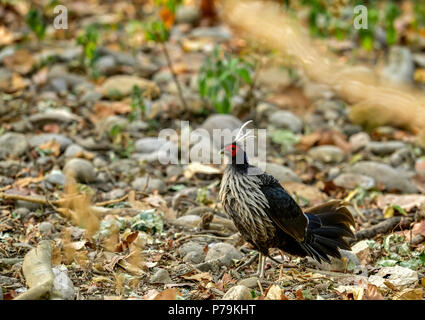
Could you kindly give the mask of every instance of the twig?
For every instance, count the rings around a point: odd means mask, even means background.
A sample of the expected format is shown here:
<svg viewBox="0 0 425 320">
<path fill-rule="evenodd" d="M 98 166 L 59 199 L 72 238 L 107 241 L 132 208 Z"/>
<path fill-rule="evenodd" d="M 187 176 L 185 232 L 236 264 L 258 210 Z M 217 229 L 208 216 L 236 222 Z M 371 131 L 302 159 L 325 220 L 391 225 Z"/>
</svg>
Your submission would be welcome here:
<svg viewBox="0 0 425 320">
<path fill-rule="evenodd" d="M 168 66 L 172 75 L 173 79 L 176 84 L 178 92 L 179 97 L 183 106 L 185 110 L 185 111 L 189 110 L 186 102 L 184 98 L 182 89 L 180 85 L 180 83 L 175 72 L 173 68 L 172 62 L 169 55 L 168 50 L 165 43 L 164 42 L 160 42 L 165 56 L 167 61 Z"/>
<path fill-rule="evenodd" d="M 232 238 L 231 236 L 227 237 L 216 236 L 212 235 L 204 234 L 194 234 L 192 235 L 186 236 L 178 239 L 175 241 L 182 241 L 187 240 L 193 238 L 205 237 L 214 239 L 225 240 L 231 240 Z"/>
<path fill-rule="evenodd" d="M 236 271 L 238 271 L 244 268 L 249 266 L 258 258 L 259 254 L 257 253 L 256 253 L 251 257 L 249 257 L 251 258 L 240 266 L 236 268 Z"/>
<path fill-rule="evenodd" d="M 52 205 L 50 204 L 59 205 L 64 201 L 62 200 L 56 200 L 50 201 L 46 199 L 34 197 L 32 196 L 25 196 L 13 194 L 8 194 L 1 192 L 0 194 L 0 198 L 2 198 L 5 200 L 18 200 L 47 205 Z"/>
<path fill-rule="evenodd" d="M 127 194 L 122 197 L 117 199 L 110 200 L 102 202 L 95 203 L 95 206 L 106 206 L 112 204 L 119 203 L 127 199 L 128 195 L 129 194 Z"/>
</svg>

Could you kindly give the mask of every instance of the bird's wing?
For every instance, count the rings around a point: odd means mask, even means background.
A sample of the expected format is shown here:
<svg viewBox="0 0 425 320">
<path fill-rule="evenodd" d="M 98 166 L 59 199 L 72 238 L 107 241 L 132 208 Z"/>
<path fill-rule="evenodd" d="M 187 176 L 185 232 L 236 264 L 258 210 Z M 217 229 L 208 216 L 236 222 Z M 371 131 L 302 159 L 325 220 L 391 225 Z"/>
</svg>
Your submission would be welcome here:
<svg viewBox="0 0 425 320">
<path fill-rule="evenodd" d="M 299 206 L 286 190 L 282 187 L 277 179 L 267 174 L 263 174 L 259 176 L 261 183 L 261 190 L 267 199 L 269 204 L 269 209 L 265 211 L 267 214 L 277 226 L 285 232 L 300 242 L 304 240 L 308 223 L 308 219 Z"/>
</svg>

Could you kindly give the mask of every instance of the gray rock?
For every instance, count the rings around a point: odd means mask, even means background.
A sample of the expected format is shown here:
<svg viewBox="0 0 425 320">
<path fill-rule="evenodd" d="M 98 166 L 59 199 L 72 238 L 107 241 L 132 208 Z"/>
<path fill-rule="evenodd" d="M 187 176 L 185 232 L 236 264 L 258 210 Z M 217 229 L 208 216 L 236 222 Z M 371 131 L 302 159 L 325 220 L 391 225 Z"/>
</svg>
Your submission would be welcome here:
<svg viewBox="0 0 425 320">
<path fill-rule="evenodd" d="M 42 208 L 43 206 L 43 204 L 29 201 L 19 200 L 16 203 L 16 207 L 19 208 L 25 208 L 31 211 L 35 211 Z M 31 197 L 42 200 L 45 200 L 45 197 L 36 195 Z"/>
<path fill-rule="evenodd" d="M 301 119 L 290 111 L 279 110 L 279 111 L 274 112 L 269 114 L 268 119 L 271 124 L 280 129 L 287 129 L 295 133 L 300 133 L 303 127 L 303 123 Z"/>
<path fill-rule="evenodd" d="M 67 137 L 63 135 L 59 134 L 45 133 L 47 134 L 42 134 L 34 136 L 29 139 L 29 143 L 32 147 L 36 147 L 52 140 L 54 140 L 58 142 L 62 151 L 66 149 L 68 146 L 72 144 L 72 140 Z"/>
<path fill-rule="evenodd" d="M 307 260 L 318 268 L 322 270 L 331 271 L 344 272 L 349 271 L 347 272 L 352 272 L 357 269 L 361 267 L 360 262 L 356 255 L 351 252 L 346 250 L 340 249 L 340 251 L 342 258 L 346 258 L 346 263 L 341 259 L 330 257 L 331 263 L 324 262 L 320 263 L 310 257 L 307 257 Z"/>
<path fill-rule="evenodd" d="M 150 279 L 150 283 L 160 283 L 164 284 L 171 283 L 172 281 L 168 272 L 169 271 L 163 270 L 165 269 L 158 268 L 158 269 Z"/>
<path fill-rule="evenodd" d="M 92 163 L 84 159 L 77 158 L 73 158 L 67 162 L 63 170 L 66 173 L 70 172 L 69 173 L 73 175 L 77 181 L 84 183 L 87 183 L 94 182 L 96 178 L 96 173 Z"/>
<path fill-rule="evenodd" d="M 183 257 L 192 252 L 203 254 L 203 246 L 198 243 L 193 241 L 191 241 L 184 243 L 182 246 L 177 249 L 177 251 L 181 257 Z"/>
<path fill-rule="evenodd" d="M 127 129 L 129 124 L 129 120 L 126 118 L 118 116 L 113 115 L 106 118 L 100 121 L 99 122 L 96 127 L 97 127 L 98 132 L 109 134 L 114 127 L 117 126 L 123 130 L 124 131 L 128 130 Z"/>
<path fill-rule="evenodd" d="M 349 141 L 351 147 L 351 151 L 354 152 L 356 152 L 368 145 L 371 140 L 370 136 L 367 133 L 363 132 L 359 132 L 350 136 Z"/>
<path fill-rule="evenodd" d="M 228 290 L 223 297 L 222 300 L 252 300 L 251 292 L 250 291 L 246 286 L 242 285 L 236 285 Z"/>
<path fill-rule="evenodd" d="M 202 263 L 204 260 L 204 254 L 201 254 L 197 252 L 189 252 L 188 254 L 184 256 L 183 261 L 188 263 L 197 264 Z"/>
<path fill-rule="evenodd" d="M 137 140 L 135 144 L 135 150 L 140 153 L 151 153 L 159 150 L 161 147 L 170 142 L 165 139 L 153 137 L 148 137 L 146 138 L 142 138 Z"/>
<path fill-rule="evenodd" d="M 254 288 L 258 286 L 258 280 L 260 280 L 256 277 L 251 277 L 249 278 L 243 279 L 237 282 L 239 283 L 236 284 L 241 285 L 242 285 L 248 288 Z"/>
<path fill-rule="evenodd" d="M 41 234 L 47 235 L 48 234 L 52 233 L 54 230 L 55 229 L 52 223 L 44 221 L 39 224 L 38 228 Z"/>
<path fill-rule="evenodd" d="M 221 265 L 229 266 L 232 262 L 233 259 L 238 260 L 242 258 L 243 257 L 242 253 L 238 250 L 232 245 L 228 243 L 217 243 L 211 247 L 207 253 L 207 254 L 205 258 L 206 261 L 214 260 L 218 260 L 223 264 Z"/>
<path fill-rule="evenodd" d="M 237 118 L 231 115 L 227 114 L 215 114 L 210 116 L 209 116 L 201 126 L 200 129 L 205 129 L 206 131 L 197 130 L 197 135 L 203 138 L 199 138 L 198 143 L 205 144 L 210 143 L 212 137 L 213 139 L 214 145 L 218 150 L 222 148 L 222 143 L 220 135 L 214 134 L 214 130 L 220 130 L 219 133 L 222 131 L 227 137 L 231 138 L 227 132 L 231 133 L 233 137 L 237 133 L 239 128 L 242 126 L 242 122 Z"/>
<path fill-rule="evenodd" d="M 408 148 L 407 147 L 398 150 L 393 153 L 390 158 L 390 164 L 394 167 L 400 166 L 401 165 L 405 162 L 406 162 L 410 165 L 409 166 L 415 162 L 415 156 L 412 151 Z"/>
<path fill-rule="evenodd" d="M 230 30 L 226 27 L 216 26 L 218 27 L 199 27 L 192 30 L 191 35 L 192 37 L 201 38 L 211 38 L 217 41 L 225 41 L 229 40 L 232 36 L 232 34 Z"/>
<path fill-rule="evenodd" d="M 197 6 L 190 6 L 184 5 L 178 7 L 176 13 L 176 21 L 179 23 L 195 24 L 198 23 L 201 16 L 200 12 Z"/>
<path fill-rule="evenodd" d="M 399 190 L 405 193 L 416 193 L 417 191 L 416 187 L 412 183 L 407 173 L 401 170 L 398 170 L 388 165 L 371 161 L 361 161 L 346 169 L 349 172 L 366 175 L 374 178 L 376 182 L 382 184 L 389 190 Z"/>
<path fill-rule="evenodd" d="M 149 124 L 143 121 L 139 120 L 134 120 L 136 121 L 131 122 L 128 127 L 129 131 L 134 133 L 137 132 L 144 131 L 148 129 L 149 128 Z"/>
<path fill-rule="evenodd" d="M 365 150 L 381 156 L 391 154 L 398 150 L 406 147 L 407 146 L 404 142 L 398 141 L 389 141 L 381 142 L 373 141 L 371 142 L 370 142 L 366 145 Z"/>
<path fill-rule="evenodd" d="M 266 172 L 271 175 L 275 177 L 281 183 L 289 181 L 301 182 L 301 179 L 297 176 L 298 175 L 294 172 L 289 168 L 285 166 L 276 164 L 274 163 L 267 163 L 266 166 Z"/>
<path fill-rule="evenodd" d="M 96 91 L 92 90 L 88 90 L 82 94 L 80 98 L 80 102 L 83 104 L 87 104 L 91 105 L 100 100 L 102 96 L 102 94 Z"/>
<path fill-rule="evenodd" d="M 55 277 L 53 283 L 52 291 L 52 295 L 51 299 L 56 300 L 73 300 L 75 297 L 75 290 L 72 282 L 68 276 L 66 272 L 66 267 L 62 266 L 60 267 L 56 267 L 52 268 L 53 273 Z"/>
<path fill-rule="evenodd" d="M 49 174 L 45 179 L 45 180 L 54 185 L 57 185 L 61 186 L 65 185 L 66 179 L 66 177 L 61 171 L 57 170 L 52 170 Z"/>
<path fill-rule="evenodd" d="M 121 189 L 114 189 L 112 190 L 106 194 L 105 198 L 109 200 L 122 198 L 126 194 L 125 190 Z"/>
<path fill-rule="evenodd" d="M 308 152 L 309 155 L 316 160 L 321 161 L 327 163 L 338 163 L 342 162 L 345 158 L 345 154 L 343 150 L 336 146 L 330 145 L 323 145 L 311 148 Z"/>
<path fill-rule="evenodd" d="M 343 173 L 336 177 L 333 181 L 336 186 L 342 187 L 348 189 L 353 189 L 357 187 L 360 187 L 366 190 L 368 190 L 376 186 L 375 181 L 372 177 L 360 174 L 350 173 Z"/>
<path fill-rule="evenodd" d="M 98 71 L 106 75 L 108 75 L 112 74 L 117 66 L 115 59 L 111 56 L 103 56 L 96 60 L 95 65 L 95 69 L 96 67 Z"/>
<path fill-rule="evenodd" d="M 396 85 L 411 84 L 413 81 L 414 67 L 413 58 L 409 48 L 405 47 L 395 46 L 391 46 L 389 52 L 386 65 L 384 67 L 381 72 L 381 78 L 384 80 Z"/>
<path fill-rule="evenodd" d="M 193 228 L 199 227 L 199 225 L 201 221 L 201 217 L 200 217 L 196 215 L 186 215 L 181 217 L 180 217 L 175 220 L 175 224 L 179 225 L 184 227 Z"/>
<path fill-rule="evenodd" d="M 135 146 L 136 153 L 133 154 L 132 157 L 140 161 L 146 161 L 150 163 L 158 161 L 163 164 L 178 164 L 178 147 L 173 143 L 164 139 L 160 138 L 143 138 L 136 141 Z"/>
<path fill-rule="evenodd" d="M 108 162 L 104 160 L 104 159 L 100 157 L 97 157 L 93 159 L 93 164 L 96 168 L 100 168 L 105 167 L 108 165 Z"/>
<path fill-rule="evenodd" d="M 0 161 L 0 174 L 8 177 L 12 177 L 16 175 L 22 168 L 22 166 L 20 162 L 11 160 L 8 160 L 4 161 Z"/>
<path fill-rule="evenodd" d="M 167 177 L 172 177 L 179 176 L 183 174 L 183 168 L 181 166 L 175 165 L 169 165 L 171 166 L 167 166 L 166 171 Z"/>
<path fill-rule="evenodd" d="M 139 191 L 143 191 L 147 193 L 150 193 L 156 190 L 161 193 L 166 192 L 167 188 L 166 184 L 161 180 L 157 178 L 152 178 L 151 176 L 148 180 L 148 177 L 146 176 L 135 179 L 132 183 L 132 187 L 137 190 Z"/>
<path fill-rule="evenodd" d="M 18 208 L 14 210 L 13 213 L 19 217 L 21 219 L 22 219 L 28 216 L 30 212 L 30 210 L 26 208 Z"/>
<path fill-rule="evenodd" d="M 71 158 L 75 157 L 78 153 L 85 152 L 85 149 L 82 147 L 76 144 L 70 144 L 66 149 L 64 154 L 66 158 Z"/>
<path fill-rule="evenodd" d="M 19 133 L 15 133 L 9 132 L 11 133 L 6 133 L 0 136 L 0 159 L 5 159 L 9 157 L 18 157 L 25 153 L 29 149 L 29 145 L 24 135 Z"/>
<path fill-rule="evenodd" d="M 54 122 L 57 123 L 57 122 L 68 123 L 78 121 L 80 120 L 80 117 L 66 110 L 49 110 L 49 111 L 42 113 L 37 113 L 29 117 L 28 120 L 35 125 L 40 126 L 44 125 L 45 124 Z"/>
<path fill-rule="evenodd" d="M 135 76 L 127 75 L 116 75 L 111 77 L 110 77 L 102 84 L 101 89 L 103 96 L 107 97 L 114 98 L 117 94 L 121 96 L 128 96 L 132 91 L 134 85 L 138 86 L 144 92 L 149 92 L 149 94 L 153 99 L 159 95 L 159 89 L 155 83 L 149 80 Z"/>
<path fill-rule="evenodd" d="M 118 159 L 111 163 L 109 167 L 110 171 L 118 175 L 133 176 L 139 174 L 140 170 L 139 166 L 137 161 L 133 159 Z"/>
</svg>

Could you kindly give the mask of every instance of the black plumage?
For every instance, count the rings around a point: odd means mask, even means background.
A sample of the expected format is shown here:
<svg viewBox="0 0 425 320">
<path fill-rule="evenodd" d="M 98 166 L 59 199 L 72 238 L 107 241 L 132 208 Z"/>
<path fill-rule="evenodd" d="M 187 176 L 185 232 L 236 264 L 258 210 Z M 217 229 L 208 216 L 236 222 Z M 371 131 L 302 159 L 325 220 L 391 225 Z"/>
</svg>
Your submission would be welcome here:
<svg viewBox="0 0 425 320">
<path fill-rule="evenodd" d="M 329 256 L 342 258 L 338 249 L 351 250 L 344 237 L 355 237 L 350 228 L 354 224 L 354 220 L 346 204 L 338 200 L 334 200 L 312 208 L 303 212 L 296 202 L 274 177 L 265 173 L 251 174 L 260 170 L 250 165 L 245 153 L 238 143 L 234 142 L 223 149 L 228 155 L 232 162 L 227 165 L 220 188 L 220 197 L 224 210 L 234 222 L 244 239 L 263 255 L 269 256 L 269 248 L 278 248 L 292 255 L 303 256 L 310 256 L 320 262 L 324 261 L 329 262 Z"/>
</svg>

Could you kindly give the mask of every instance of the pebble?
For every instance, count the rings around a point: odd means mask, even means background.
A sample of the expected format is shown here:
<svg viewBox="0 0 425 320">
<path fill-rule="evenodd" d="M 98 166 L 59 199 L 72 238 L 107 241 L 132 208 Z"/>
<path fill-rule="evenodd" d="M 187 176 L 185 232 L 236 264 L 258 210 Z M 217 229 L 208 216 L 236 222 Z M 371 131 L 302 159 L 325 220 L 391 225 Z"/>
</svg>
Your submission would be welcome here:
<svg viewBox="0 0 425 320">
<path fill-rule="evenodd" d="M 147 193 L 151 193 L 155 190 L 158 190 L 159 193 L 164 193 L 167 189 L 167 187 L 165 183 L 161 180 L 157 178 L 154 178 L 150 177 L 148 182 L 148 178 L 149 177 L 146 176 L 135 179 L 132 183 L 132 187 L 137 190 L 139 191 L 143 191 Z"/>
<path fill-rule="evenodd" d="M 236 285 L 228 290 L 223 297 L 222 300 L 252 300 L 250 289 L 243 285 Z"/>
<path fill-rule="evenodd" d="M 166 171 L 167 177 L 175 177 L 179 176 L 183 174 L 183 168 L 181 166 L 175 165 L 169 165 L 168 167 L 167 165 Z"/>
<path fill-rule="evenodd" d="M 354 152 L 356 152 L 360 150 L 366 146 L 371 140 L 370 135 L 365 132 L 360 132 L 352 135 L 349 139 L 349 143 L 351 147 L 351 151 Z"/>
<path fill-rule="evenodd" d="M 159 94 L 159 89 L 155 83 L 149 80 L 135 76 L 125 75 L 117 75 L 110 77 L 102 84 L 101 89 L 103 96 L 110 98 L 115 98 L 118 93 L 121 96 L 127 96 L 131 94 L 134 85 L 139 86 L 142 92 L 147 92 L 150 98 L 156 98 Z"/>
<path fill-rule="evenodd" d="M 9 157 L 14 157 L 12 158 L 18 157 L 24 154 L 29 149 L 29 145 L 24 134 L 9 132 L 0 136 L 0 159 L 5 159 Z"/>
<path fill-rule="evenodd" d="M 201 254 L 197 252 L 189 252 L 188 254 L 184 256 L 183 261 L 186 262 L 194 264 L 198 264 L 203 262 L 205 257 L 204 254 Z"/>
<path fill-rule="evenodd" d="M 216 26 L 218 27 L 199 27 L 192 30 L 191 35 L 192 37 L 201 38 L 211 38 L 216 41 L 226 41 L 231 39 L 232 35 L 231 31 L 226 27 Z"/>
<path fill-rule="evenodd" d="M 243 257 L 242 253 L 238 250 L 232 245 L 228 243 L 217 243 L 213 245 L 212 245 L 210 249 L 208 251 L 205 258 L 205 261 L 214 260 L 220 260 L 221 263 L 226 266 L 230 266 L 230 265 L 234 259 L 237 260 L 241 259 Z"/>
<path fill-rule="evenodd" d="M 409 84 L 413 82 L 414 68 L 413 58 L 409 48 L 405 47 L 397 46 L 390 46 L 389 53 L 387 59 L 386 64 L 383 69 L 382 67 L 381 76 L 382 79 L 391 83 L 395 85 L 404 85 Z"/>
<path fill-rule="evenodd" d="M 122 189 L 113 189 L 105 195 L 105 199 L 110 200 L 122 198 L 126 193 L 126 191 Z"/>
<path fill-rule="evenodd" d="M 65 153 L 64 152 L 65 157 L 70 158 L 76 157 L 78 153 L 86 152 L 84 148 L 76 144 L 71 144 L 66 148 Z"/>
<path fill-rule="evenodd" d="M 160 283 L 164 284 L 171 283 L 172 281 L 168 272 L 169 271 L 159 268 L 158 269 L 150 279 L 150 283 Z"/>
<path fill-rule="evenodd" d="M 271 175 L 275 177 L 280 183 L 290 181 L 301 182 L 301 180 L 295 172 L 294 172 L 289 168 L 285 166 L 273 163 L 267 163 L 266 166 L 266 172 Z"/>
<path fill-rule="evenodd" d="M 216 114 L 208 117 L 201 126 L 200 128 L 205 129 L 208 133 L 213 139 L 214 145 L 221 148 L 221 136 L 217 137 L 214 134 L 214 130 L 222 130 L 229 129 L 232 133 L 236 134 L 238 129 L 242 126 L 242 122 L 239 119 L 232 115 L 226 114 Z"/>
<path fill-rule="evenodd" d="M 185 227 L 194 228 L 199 227 L 199 225 L 201 221 L 201 217 L 200 217 L 196 215 L 186 215 L 181 217 L 180 217 L 175 220 L 175 223 L 181 226 Z"/>
<path fill-rule="evenodd" d="M 381 156 L 391 154 L 400 149 L 405 148 L 406 148 L 407 145 L 403 142 L 399 141 L 389 141 L 381 142 L 374 141 L 370 142 L 366 145 L 365 150 Z"/>
<path fill-rule="evenodd" d="M 73 174 L 76 180 L 83 183 L 87 183 L 94 182 L 96 178 L 96 173 L 92 163 L 84 159 L 77 158 L 73 158 L 67 162 L 63 170 L 66 174 L 68 173 Z"/>
<path fill-rule="evenodd" d="M 269 114 L 268 119 L 271 124 L 277 128 L 282 129 L 287 129 L 295 133 L 299 133 L 301 132 L 303 127 L 303 123 L 301 119 L 290 111 L 286 111 L 280 110 Z"/>
<path fill-rule="evenodd" d="M 336 146 L 332 145 L 320 145 L 322 146 L 318 146 L 311 148 L 308 152 L 309 155 L 316 160 L 321 161 L 327 163 L 339 163 L 345 160 L 345 155 L 344 151 L 340 148 Z"/>
<path fill-rule="evenodd" d="M 51 300 L 73 300 L 75 297 L 75 290 L 72 282 L 68 276 L 66 270 L 65 265 L 60 267 L 56 267 L 52 268 L 53 273 L 55 277 L 53 283 L 52 293 Z"/>
<path fill-rule="evenodd" d="M 8 160 L 4 161 L 0 161 L 0 174 L 8 177 L 12 177 L 16 175 L 22 168 L 22 166 L 20 162 L 12 160 Z"/>
<path fill-rule="evenodd" d="M 366 175 L 372 177 L 378 183 L 382 184 L 389 190 L 399 190 L 405 193 L 416 193 L 417 191 L 416 187 L 412 183 L 407 173 L 401 170 L 396 169 L 386 164 L 370 161 L 361 161 L 347 168 L 346 171 L 354 173 Z"/>
<path fill-rule="evenodd" d="M 360 174 L 350 173 L 342 173 L 333 180 L 334 184 L 337 186 L 342 187 L 348 189 L 353 189 L 357 187 L 360 187 L 366 190 L 368 190 L 376 186 L 375 181 L 372 177 Z"/>
<path fill-rule="evenodd" d="M 179 23 L 195 24 L 198 23 L 201 16 L 200 12 L 197 6 L 193 6 L 183 5 L 184 6 L 179 6 L 176 11 L 176 21 Z"/>
<path fill-rule="evenodd" d="M 45 222 L 41 222 L 38 227 L 41 234 L 47 235 L 48 234 L 52 233 L 54 230 L 54 225 L 49 222 L 43 221 Z"/>
<path fill-rule="evenodd" d="M 13 213 L 19 217 L 21 219 L 22 219 L 29 215 L 30 214 L 30 210 L 26 208 L 18 208 L 14 210 Z"/>
<path fill-rule="evenodd" d="M 243 279 L 237 282 L 238 285 L 242 285 L 247 287 L 250 288 L 254 288 L 258 286 L 258 280 L 260 280 L 256 277 L 252 277 L 244 279 Z"/>
<path fill-rule="evenodd" d="M 48 175 L 45 180 L 54 185 L 57 185 L 61 186 L 65 185 L 66 180 L 66 176 L 59 170 L 52 170 Z"/>
<path fill-rule="evenodd" d="M 34 136 L 29 139 L 29 143 L 32 147 L 36 147 L 50 141 L 54 140 L 60 144 L 60 148 L 63 152 L 68 146 L 72 144 L 72 140 L 65 136 L 60 134 L 46 133 Z"/>
<path fill-rule="evenodd" d="M 371 284 L 378 286 L 376 287 L 384 288 L 386 287 L 385 282 L 387 281 L 399 289 L 408 286 L 412 286 L 417 284 L 419 279 L 418 272 L 405 267 L 397 266 L 392 267 L 385 267 L 380 269 L 376 275 L 371 275 L 368 280 Z"/>
<path fill-rule="evenodd" d="M 193 241 L 191 241 L 184 243 L 182 246 L 177 249 L 177 251 L 181 257 L 183 257 L 192 252 L 203 254 L 204 250 L 203 252 L 204 247 L 198 243 Z"/>
</svg>

